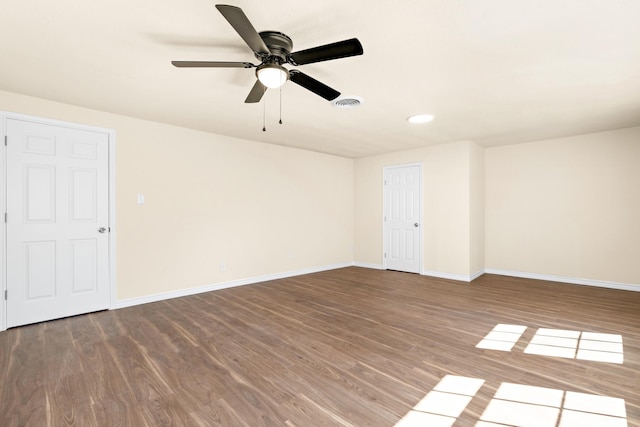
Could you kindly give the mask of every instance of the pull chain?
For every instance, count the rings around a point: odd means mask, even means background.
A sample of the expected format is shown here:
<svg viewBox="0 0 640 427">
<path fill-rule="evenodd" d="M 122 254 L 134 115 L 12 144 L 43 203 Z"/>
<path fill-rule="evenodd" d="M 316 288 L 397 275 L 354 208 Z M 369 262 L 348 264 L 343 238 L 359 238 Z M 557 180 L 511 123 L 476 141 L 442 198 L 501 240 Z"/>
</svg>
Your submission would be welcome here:
<svg viewBox="0 0 640 427">
<path fill-rule="evenodd" d="M 263 98 L 262 104 L 263 102 L 263 132 L 266 132 L 266 102 Z M 266 92 L 266 88 L 265 87 L 264 92 Z M 264 93 L 263 94 L 264 96 Z"/>
<path fill-rule="evenodd" d="M 279 124 L 282 124 L 282 86 L 280 86 L 280 113 Z"/>
</svg>

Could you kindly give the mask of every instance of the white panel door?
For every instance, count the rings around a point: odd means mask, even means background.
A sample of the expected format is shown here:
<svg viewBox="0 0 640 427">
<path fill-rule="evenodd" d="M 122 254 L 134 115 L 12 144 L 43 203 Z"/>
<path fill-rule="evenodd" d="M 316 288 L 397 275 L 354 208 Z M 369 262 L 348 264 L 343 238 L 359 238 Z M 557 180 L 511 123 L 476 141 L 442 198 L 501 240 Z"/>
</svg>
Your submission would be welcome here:
<svg viewBox="0 0 640 427">
<path fill-rule="evenodd" d="M 11 327 L 105 309 L 109 308 L 109 245 L 108 134 L 13 119 L 7 119 L 7 326 Z"/>
<path fill-rule="evenodd" d="M 421 171 L 419 165 L 408 165 L 410 166 L 388 167 L 384 169 L 384 196 L 385 204 L 384 208 L 385 258 L 385 268 L 395 270 L 414 273 L 420 273 L 421 259 L 420 228 L 421 184 Z"/>
</svg>

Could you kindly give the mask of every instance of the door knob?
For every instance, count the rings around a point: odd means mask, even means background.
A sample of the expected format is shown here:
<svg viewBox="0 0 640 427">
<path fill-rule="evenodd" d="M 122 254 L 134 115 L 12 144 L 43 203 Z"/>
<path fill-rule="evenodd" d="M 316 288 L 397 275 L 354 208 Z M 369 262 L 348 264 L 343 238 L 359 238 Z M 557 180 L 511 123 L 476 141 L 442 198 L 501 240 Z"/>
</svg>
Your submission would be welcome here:
<svg viewBox="0 0 640 427">
<path fill-rule="evenodd" d="M 418 222 L 414 223 L 414 227 L 418 227 L 420 225 L 417 223 Z"/>
<path fill-rule="evenodd" d="M 103 233 L 105 233 L 107 229 L 104 227 L 100 227 L 98 230 L 98 232 Z"/>
</svg>

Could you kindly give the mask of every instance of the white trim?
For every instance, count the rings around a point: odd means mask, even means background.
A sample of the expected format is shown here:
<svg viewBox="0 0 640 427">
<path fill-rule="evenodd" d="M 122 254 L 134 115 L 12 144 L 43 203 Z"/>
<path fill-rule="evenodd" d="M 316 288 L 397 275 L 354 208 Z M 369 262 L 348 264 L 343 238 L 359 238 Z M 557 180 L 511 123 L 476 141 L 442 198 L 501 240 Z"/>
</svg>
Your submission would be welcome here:
<svg viewBox="0 0 640 427">
<path fill-rule="evenodd" d="M 438 272 L 440 271 L 423 270 L 421 274 L 427 276 L 452 280 L 467 282 L 471 282 L 485 273 L 484 271 L 479 271 L 471 275 L 467 275 L 452 273 Z"/>
<path fill-rule="evenodd" d="M 117 301 L 112 308 L 117 309 L 176 298 L 225 289 L 240 286 L 255 284 L 268 281 L 281 279 L 343 268 L 353 266 L 353 263 L 344 263 L 298 270 L 255 277 L 214 284 L 206 285 L 198 287 L 174 291 Z"/>
<path fill-rule="evenodd" d="M 18 113 L 4 111 L 0 111 L 0 115 L 5 119 L 12 119 L 31 122 L 35 123 L 55 126 L 60 127 L 65 127 L 73 129 L 102 133 L 109 133 L 107 134 L 115 133 L 113 129 L 99 127 L 97 126 L 87 125 L 78 123 L 46 118 Z"/>
<path fill-rule="evenodd" d="M 480 270 L 470 276 L 469 279 L 470 279 L 469 282 L 471 282 L 483 275 L 485 274 L 485 270 Z"/>
<path fill-rule="evenodd" d="M 3 274 L 0 274 L 0 331 L 6 330 L 6 301 L 4 298 L 4 293 L 6 289 L 6 222 L 1 225 L 0 238 L 0 270 Z M 4 138 L 6 134 L 6 116 L 0 111 L 0 134 L 2 141 L 2 149 L 0 149 L 0 201 L 0 208 L 1 206 L 0 217 L 6 212 L 6 148 L 4 145 Z"/>
<path fill-rule="evenodd" d="M 0 215 L 6 213 L 6 147 L 4 147 L 4 137 L 6 133 L 6 120 L 11 119 L 87 131 L 107 134 L 109 143 L 109 158 L 108 162 L 109 184 L 109 225 L 110 229 L 109 238 L 109 266 L 110 308 L 114 307 L 117 293 L 116 274 L 116 229 L 115 225 L 116 211 L 116 195 L 115 164 L 116 134 L 113 129 L 104 128 L 76 123 L 4 111 L 0 111 L 0 129 L 1 143 L 3 148 L 0 158 L 0 165 L 2 173 L 0 173 L 0 204 L 2 208 Z M 4 300 L 4 292 L 6 288 L 6 224 L 2 226 L 0 255 L 2 267 L 2 272 L 0 279 L 0 331 L 6 330 L 6 300 Z"/>
<path fill-rule="evenodd" d="M 385 251 L 387 250 L 386 223 L 384 220 L 386 213 L 387 203 L 386 196 L 385 179 L 387 171 L 391 169 L 417 166 L 419 170 L 419 178 L 418 183 L 419 189 L 418 193 L 419 199 L 419 261 L 418 272 L 422 272 L 424 251 L 424 219 L 423 168 L 423 162 L 411 162 L 413 163 L 400 164 L 383 166 L 382 175 L 382 193 L 383 191 L 382 222 L 382 269 L 387 269 L 387 260 L 385 256 Z"/>
<path fill-rule="evenodd" d="M 484 274 L 485 272 L 483 269 L 469 276 L 460 274 L 449 273 L 434 271 L 426 270 L 420 271 L 420 275 L 440 278 L 459 281 L 467 282 L 471 282 Z M 380 270 L 387 270 L 384 266 L 379 264 L 358 262 L 354 262 L 352 266 Z"/>
<path fill-rule="evenodd" d="M 113 309 L 117 299 L 117 286 L 116 261 L 117 260 L 116 251 L 116 178 L 115 174 L 116 170 L 116 135 L 115 130 L 107 130 L 109 142 L 109 229 L 109 275 L 110 299 L 109 308 Z"/>
<path fill-rule="evenodd" d="M 383 265 L 379 264 L 370 263 L 354 262 L 352 265 L 356 267 L 360 267 L 365 268 L 379 270 L 383 270 L 385 269 Z"/>
<path fill-rule="evenodd" d="M 541 280 L 571 284 L 590 286 L 614 289 L 640 292 L 640 284 L 628 284 L 613 282 L 588 279 L 567 277 L 543 274 L 520 272 L 497 269 L 491 269 L 487 268 L 484 273 L 539 280 Z"/>
</svg>

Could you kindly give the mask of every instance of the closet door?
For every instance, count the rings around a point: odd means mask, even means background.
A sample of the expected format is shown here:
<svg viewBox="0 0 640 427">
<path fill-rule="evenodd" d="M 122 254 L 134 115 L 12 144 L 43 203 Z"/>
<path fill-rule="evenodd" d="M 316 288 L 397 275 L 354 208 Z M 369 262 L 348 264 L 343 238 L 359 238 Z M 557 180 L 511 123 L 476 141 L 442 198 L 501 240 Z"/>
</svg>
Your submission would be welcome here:
<svg viewBox="0 0 640 427">
<path fill-rule="evenodd" d="M 386 167 L 384 171 L 384 252 L 385 268 L 395 270 L 414 273 L 420 273 L 421 265 L 421 231 L 420 227 L 421 219 L 421 165 L 407 165 L 406 166 Z"/>
</svg>

